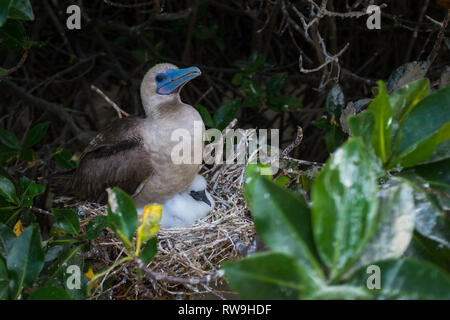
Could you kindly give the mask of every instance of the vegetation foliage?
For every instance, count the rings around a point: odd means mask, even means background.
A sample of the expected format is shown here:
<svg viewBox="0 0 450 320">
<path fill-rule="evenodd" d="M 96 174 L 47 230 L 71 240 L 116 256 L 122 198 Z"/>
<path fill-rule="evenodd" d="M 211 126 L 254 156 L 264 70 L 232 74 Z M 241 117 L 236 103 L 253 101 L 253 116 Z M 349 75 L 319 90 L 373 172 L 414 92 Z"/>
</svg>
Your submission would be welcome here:
<svg viewBox="0 0 450 320">
<path fill-rule="evenodd" d="M 157 254 L 157 235 L 162 209 L 160 205 L 148 206 L 140 219 L 131 197 L 118 188 L 108 189 L 108 216 L 98 216 L 86 225 L 80 223 L 83 212 L 61 207 L 51 177 L 56 171 L 74 169 L 82 146 L 111 118 L 111 112 L 94 105 L 88 84 L 95 83 L 107 88 L 129 113 L 142 114 L 136 81 L 148 67 L 158 62 L 167 61 L 180 65 L 198 65 L 204 72 L 204 79 L 184 89 L 184 100 L 197 108 L 207 127 L 223 129 L 236 117 L 242 127 L 279 128 L 283 146 L 291 141 L 300 124 L 306 137 L 294 154 L 316 162 L 326 162 L 318 175 L 312 178 L 297 163 L 290 163 L 273 177 L 259 174 L 266 166 L 248 165 L 244 192 L 258 235 L 269 249 L 223 265 L 222 269 L 231 287 L 244 299 L 450 299 L 450 110 L 448 12 L 435 4 L 417 5 L 417 1 L 399 1 L 390 5 L 381 31 L 367 31 L 364 23 L 350 15 L 353 9 L 363 10 L 369 1 L 232 1 L 225 3 L 209 0 L 155 2 L 150 10 L 133 1 L 120 4 L 97 0 L 83 6 L 82 31 L 65 31 L 65 6 L 57 1 L 0 0 L 0 107 L 2 111 L 0 139 L 0 299 L 88 299 L 102 277 L 127 261 L 133 261 L 139 275 L 149 272 L 145 267 Z M 83 255 L 107 227 L 125 247 L 126 257 L 93 273 L 92 262 Z M 375 265 L 381 269 L 381 289 L 368 289 L 368 267 Z M 70 287 L 72 273 L 66 268 L 75 264 L 81 271 L 81 284 Z M 424 18 L 425 12 L 444 22 L 440 24 Z"/>
</svg>

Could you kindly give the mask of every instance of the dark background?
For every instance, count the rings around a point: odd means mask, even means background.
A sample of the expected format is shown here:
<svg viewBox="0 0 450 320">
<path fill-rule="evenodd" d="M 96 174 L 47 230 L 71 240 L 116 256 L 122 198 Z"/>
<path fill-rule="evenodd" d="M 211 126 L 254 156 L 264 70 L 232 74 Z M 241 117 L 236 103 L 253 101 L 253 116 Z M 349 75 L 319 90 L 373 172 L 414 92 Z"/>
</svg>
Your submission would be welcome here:
<svg viewBox="0 0 450 320">
<path fill-rule="evenodd" d="M 325 132 L 312 124 L 326 114 L 325 101 L 330 89 L 337 83 L 341 85 L 347 102 L 372 97 L 371 88 L 376 86 L 376 80 L 386 80 L 395 69 L 407 62 L 428 59 L 441 28 L 425 17 L 430 16 L 440 23 L 448 10 L 432 1 L 332 1 L 328 1 L 327 10 L 341 13 L 364 11 L 369 3 L 389 5 L 382 10 L 382 30 L 367 30 L 366 17 L 354 18 L 325 17 L 310 29 L 310 41 L 304 35 L 304 29 L 296 11 L 302 12 L 308 22 L 313 19 L 310 15 L 310 1 L 269 0 L 253 1 L 216 1 L 212 0 L 158 1 L 62 1 L 36 0 L 32 3 L 36 21 L 25 23 L 30 38 L 39 43 L 30 49 L 28 58 L 20 69 L 0 81 L 0 126 L 14 132 L 20 137 L 34 124 L 49 120 L 52 124 L 36 155 L 43 160 L 40 167 L 49 173 L 55 169 L 49 157 L 49 147 L 64 147 L 77 155 L 95 133 L 117 116 L 113 109 L 96 93 L 89 88 L 93 84 L 103 91 L 123 109 L 132 114 L 143 115 L 139 92 L 139 84 L 146 71 L 157 62 L 172 62 L 180 67 L 196 65 L 202 70 L 203 76 L 193 81 L 182 90 L 183 101 L 193 105 L 200 103 L 213 115 L 222 104 L 236 98 L 245 99 L 246 93 L 240 85 L 233 84 L 232 80 L 241 70 L 235 62 L 240 60 L 249 61 L 253 53 L 265 58 L 265 67 L 259 67 L 250 75 L 263 89 L 268 79 L 277 74 L 286 73 L 287 79 L 281 93 L 302 101 L 303 107 L 280 112 L 269 110 L 263 101 L 237 111 L 240 128 L 281 128 L 282 146 L 295 139 L 295 126 L 302 126 L 304 133 L 303 142 L 294 155 L 304 160 L 323 161 L 329 156 L 323 138 Z M 339 57 L 340 72 L 336 62 L 317 72 L 305 74 L 299 70 L 299 56 L 303 55 L 304 68 L 313 69 L 325 61 L 318 40 L 314 37 L 316 28 L 322 37 L 330 55 L 335 55 L 349 42 L 349 48 Z M 438 80 L 443 67 L 450 61 L 449 51 L 443 44 L 428 73 L 432 83 Z M 81 30 L 67 30 L 66 26 L 66 7 L 78 3 L 82 12 Z M 0 44 L 0 61 L 3 68 L 15 66 L 24 52 L 9 50 Z M 331 79 L 325 84 L 321 80 L 324 75 Z M 131 5 L 124 8 L 119 3 Z"/>
</svg>

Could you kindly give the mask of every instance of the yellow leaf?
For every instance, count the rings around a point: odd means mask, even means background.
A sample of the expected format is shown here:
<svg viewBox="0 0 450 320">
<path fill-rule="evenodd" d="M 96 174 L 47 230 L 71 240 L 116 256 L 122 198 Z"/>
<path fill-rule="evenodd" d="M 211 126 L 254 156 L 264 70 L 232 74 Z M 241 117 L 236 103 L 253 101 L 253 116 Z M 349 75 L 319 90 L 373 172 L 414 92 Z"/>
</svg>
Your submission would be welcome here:
<svg viewBox="0 0 450 320">
<path fill-rule="evenodd" d="M 163 206 L 160 204 L 152 204 L 145 206 L 140 221 L 141 223 L 137 231 L 137 243 L 136 254 L 139 255 L 141 243 L 148 241 L 151 237 L 155 236 L 158 231 L 160 227 L 160 222 L 162 214 L 162 210 Z"/>
<path fill-rule="evenodd" d="M 92 279 L 94 276 L 95 275 L 91 266 L 85 274 L 86 277 L 90 279 Z M 97 288 L 98 286 L 97 282 L 94 282 L 93 285 L 94 288 Z"/>
<path fill-rule="evenodd" d="M 25 229 L 22 224 L 21 221 L 22 220 L 18 220 L 14 227 L 13 228 L 13 232 L 15 233 L 16 237 L 20 236 L 20 235 Z"/>
<path fill-rule="evenodd" d="M 86 273 L 85 272 L 85 276 L 89 278 L 90 279 L 92 279 L 94 277 L 94 273 L 92 268 L 90 267 Z"/>
</svg>

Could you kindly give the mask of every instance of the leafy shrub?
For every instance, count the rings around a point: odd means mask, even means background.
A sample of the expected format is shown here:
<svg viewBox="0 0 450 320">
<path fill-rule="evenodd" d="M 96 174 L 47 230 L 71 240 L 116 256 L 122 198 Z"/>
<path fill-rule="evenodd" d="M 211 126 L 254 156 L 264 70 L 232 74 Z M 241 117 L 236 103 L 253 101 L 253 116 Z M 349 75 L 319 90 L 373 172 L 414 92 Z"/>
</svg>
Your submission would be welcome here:
<svg viewBox="0 0 450 320">
<path fill-rule="evenodd" d="M 429 80 L 423 78 L 389 94 L 384 83 L 380 81 L 378 94 L 365 111 L 348 119 L 352 137 L 334 152 L 313 183 L 310 204 L 302 196 L 258 174 L 258 167 L 248 167 L 245 191 L 258 234 L 271 251 L 255 254 L 238 261 L 226 263 L 223 268 L 231 285 L 243 298 L 256 299 L 450 299 L 450 238 L 450 223 L 444 212 L 448 209 L 450 189 L 449 173 L 450 157 L 448 144 L 450 136 L 450 87 L 430 93 Z M 369 265 L 381 268 L 381 288 L 370 290 L 367 284 L 370 280 Z"/>
</svg>

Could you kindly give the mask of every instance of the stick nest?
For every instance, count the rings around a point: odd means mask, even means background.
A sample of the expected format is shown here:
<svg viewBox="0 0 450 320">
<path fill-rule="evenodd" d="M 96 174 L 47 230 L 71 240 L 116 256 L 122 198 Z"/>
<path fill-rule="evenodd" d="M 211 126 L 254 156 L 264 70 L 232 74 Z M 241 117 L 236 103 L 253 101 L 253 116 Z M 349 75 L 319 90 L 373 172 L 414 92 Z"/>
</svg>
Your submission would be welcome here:
<svg viewBox="0 0 450 320">
<path fill-rule="evenodd" d="M 93 293 L 92 299 L 97 299 L 102 296 L 113 299 L 159 299 L 224 298 L 230 293 L 228 289 L 220 289 L 226 286 L 223 278 L 217 278 L 218 271 L 224 261 L 232 260 L 244 255 L 254 240 L 255 232 L 254 225 L 249 215 L 242 191 L 245 175 L 245 165 L 217 165 L 210 169 L 204 168 L 201 173 L 208 182 L 208 189 L 215 201 L 215 208 L 204 218 L 197 221 L 190 228 L 180 228 L 160 229 L 157 235 L 158 241 L 158 253 L 147 268 L 163 276 L 157 278 L 141 271 L 133 261 L 126 262 L 102 277 Z M 99 238 L 91 242 L 91 249 L 85 254 L 85 258 L 94 260 L 93 268 L 96 273 L 104 270 L 115 262 L 126 256 L 125 248 L 110 229 L 104 230 Z M 93 203 L 80 203 L 78 207 L 79 212 L 85 214 L 82 220 L 83 228 L 97 215 L 106 215 L 106 206 Z M 211 276 L 216 279 L 210 282 L 200 281 L 196 283 L 195 279 L 207 277 Z M 183 282 L 176 282 L 174 278 L 183 278 Z"/>
</svg>

